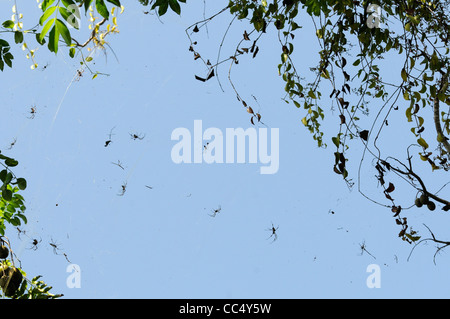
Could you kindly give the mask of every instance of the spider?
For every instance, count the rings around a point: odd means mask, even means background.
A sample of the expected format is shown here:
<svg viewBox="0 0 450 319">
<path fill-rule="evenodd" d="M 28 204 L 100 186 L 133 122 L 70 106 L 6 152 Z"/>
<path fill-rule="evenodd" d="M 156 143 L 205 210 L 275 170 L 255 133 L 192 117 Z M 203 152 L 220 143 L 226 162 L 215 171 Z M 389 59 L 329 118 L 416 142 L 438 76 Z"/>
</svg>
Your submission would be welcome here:
<svg viewBox="0 0 450 319">
<path fill-rule="evenodd" d="M 376 259 L 366 248 L 365 241 L 362 242 L 364 243 L 360 244 L 361 254 L 362 256 L 364 252 L 364 251 L 368 254 L 375 259 Z"/>
<path fill-rule="evenodd" d="M 59 255 L 57 251 L 60 250 L 58 246 L 60 245 L 52 239 L 50 243 L 49 244 L 53 249 L 54 254 Z"/>
<path fill-rule="evenodd" d="M 43 241 L 42 240 L 41 238 L 39 241 L 37 239 L 33 239 L 32 244 L 32 245 L 29 249 L 36 251 L 38 248 L 38 244 Z"/>
<path fill-rule="evenodd" d="M 209 216 L 214 217 L 219 213 L 220 213 L 221 209 L 221 208 L 220 204 L 219 207 L 217 209 L 213 209 L 212 212 L 214 213 L 210 214 L 209 215 Z"/>
<path fill-rule="evenodd" d="M 83 75 L 84 70 L 82 69 L 78 69 L 77 72 L 77 78 L 76 76 L 75 81 L 79 81 L 80 79 Z"/>
<path fill-rule="evenodd" d="M 14 138 L 13 142 L 11 142 L 9 148 L 8 146 L 8 150 L 11 150 L 15 144 L 17 140 L 17 138 Z"/>
<path fill-rule="evenodd" d="M 130 133 L 131 138 L 134 140 L 139 139 L 139 140 L 143 140 L 145 138 L 145 134 L 143 135 L 139 135 L 135 133 Z"/>
<path fill-rule="evenodd" d="M 108 140 L 106 141 L 105 142 L 105 147 L 107 147 L 112 141 L 112 135 L 115 135 L 111 133 L 113 132 L 111 131 L 113 131 L 115 127 L 113 127 L 110 132 L 108 136 Z"/>
<path fill-rule="evenodd" d="M 119 196 L 123 196 L 125 194 L 127 185 L 127 182 L 123 182 L 125 183 L 121 185 L 121 193 L 117 195 Z"/>
<path fill-rule="evenodd" d="M 47 64 L 42 67 L 41 70 L 42 71 L 46 70 L 48 68 L 49 64 L 48 62 Z"/>
<path fill-rule="evenodd" d="M 34 119 L 36 114 L 36 107 L 37 106 L 33 105 L 30 110 L 30 116 L 27 118 L 31 119 Z"/>
<path fill-rule="evenodd" d="M 113 164 L 119 167 L 124 170 L 124 166 L 123 168 L 121 161 L 120 163 L 120 160 L 118 160 L 117 163 L 111 162 Z"/>
<path fill-rule="evenodd" d="M 276 231 L 278 230 L 279 226 L 278 226 L 275 228 L 273 224 L 272 222 L 272 227 L 265 230 L 270 231 L 272 232 L 270 236 L 266 239 L 271 239 L 269 238 L 274 237 L 273 241 L 272 242 L 276 241 L 277 239 L 277 235 Z"/>
</svg>

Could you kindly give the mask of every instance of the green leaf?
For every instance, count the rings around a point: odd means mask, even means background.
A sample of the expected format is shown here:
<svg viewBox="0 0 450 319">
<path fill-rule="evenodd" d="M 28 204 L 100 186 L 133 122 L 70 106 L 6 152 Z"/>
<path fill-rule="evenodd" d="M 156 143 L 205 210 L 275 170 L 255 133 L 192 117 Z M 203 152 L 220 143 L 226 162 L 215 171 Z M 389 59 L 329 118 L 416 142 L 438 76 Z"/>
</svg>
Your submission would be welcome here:
<svg viewBox="0 0 450 319">
<path fill-rule="evenodd" d="M 42 26 L 45 21 L 54 13 L 57 7 L 55 6 L 53 7 L 48 8 L 40 18 L 39 21 L 40 25 Z"/>
<path fill-rule="evenodd" d="M 14 58 L 12 54 L 8 52 L 8 53 L 3 56 L 3 59 L 6 64 L 11 68 L 12 68 L 12 61 L 10 61 Z"/>
<path fill-rule="evenodd" d="M 104 0 L 96 0 L 96 8 L 98 12 L 103 18 L 108 19 L 109 19 L 109 12 L 105 4 Z"/>
<path fill-rule="evenodd" d="M 403 68 L 401 71 L 401 76 L 404 82 L 408 81 L 407 80 L 407 73 L 405 69 Z"/>
<path fill-rule="evenodd" d="M 6 201 L 11 201 L 12 199 L 12 191 L 8 189 L 3 189 L 2 194 L 3 199 Z"/>
<path fill-rule="evenodd" d="M 408 122 L 412 122 L 412 106 L 411 106 L 407 108 L 405 114 L 406 112 L 406 115 Z"/>
<path fill-rule="evenodd" d="M 332 137 L 332 141 L 336 146 L 338 149 L 340 145 L 340 138 L 338 137 Z"/>
<path fill-rule="evenodd" d="M 410 240 L 414 242 L 419 240 L 421 237 L 422 236 L 413 236 L 407 233 L 404 235 L 410 239 Z"/>
<path fill-rule="evenodd" d="M 7 171 L 6 169 L 2 169 L 4 170 L 0 171 L 0 179 L 2 182 L 6 182 L 5 181 L 7 175 Z"/>
<path fill-rule="evenodd" d="M 89 7 L 93 1 L 94 0 L 84 0 L 85 13 L 86 12 L 88 12 L 86 11 L 90 8 Z"/>
<path fill-rule="evenodd" d="M 18 217 L 22 219 L 25 224 L 27 224 L 27 219 L 25 215 L 21 214 L 17 214 Z"/>
<path fill-rule="evenodd" d="M 57 53 L 58 49 L 59 33 L 57 28 L 56 27 L 56 23 L 51 30 L 49 34 L 49 40 L 48 47 L 51 52 Z M 56 22 L 56 19 L 55 20 Z"/>
<path fill-rule="evenodd" d="M 5 164 L 10 167 L 14 167 L 18 165 L 18 161 L 15 160 L 11 158 L 9 158 L 5 160 Z"/>
<path fill-rule="evenodd" d="M 61 20 L 57 19 L 55 23 L 55 27 L 57 28 L 57 32 L 61 35 L 67 45 L 69 46 L 72 44 L 72 40 L 69 29 L 67 27 Z"/>
<path fill-rule="evenodd" d="M 10 47 L 9 43 L 6 41 L 2 39 L 0 39 L 0 48 L 3 47 Z"/>
<path fill-rule="evenodd" d="M 12 181 L 13 177 L 11 173 L 9 171 L 6 175 L 4 182 L 3 180 L 4 184 L 8 184 Z"/>
<path fill-rule="evenodd" d="M 12 29 L 14 26 L 15 25 L 13 21 L 9 20 L 5 20 L 7 21 L 3 22 L 2 26 L 5 28 L 7 28 Z"/>
<path fill-rule="evenodd" d="M 419 116 L 417 117 L 418 121 L 418 125 L 419 127 L 423 126 L 424 120 L 421 116 Z"/>
<path fill-rule="evenodd" d="M 76 5 L 73 0 L 62 0 L 63 5 L 67 8 L 70 6 L 76 6 Z"/>
<path fill-rule="evenodd" d="M 8 211 L 10 213 L 15 213 L 16 209 L 15 209 L 14 205 L 10 204 L 6 207 L 6 211 Z"/>
<path fill-rule="evenodd" d="M 60 6 L 59 11 L 61 15 L 68 24 L 78 30 L 79 28 L 79 23 L 77 19 L 77 16 L 79 16 L 79 12 L 77 11 L 70 12 L 65 8 L 61 7 Z"/>
<path fill-rule="evenodd" d="M 14 34 L 15 43 L 17 44 L 22 43 L 24 39 L 23 34 L 23 32 L 19 31 L 15 31 Z"/>
<path fill-rule="evenodd" d="M 56 18 L 53 18 L 48 21 L 43 28 L 39 36 L 39 40 L 38 42 L 42 44 L 45 36 L 46 36 L 50 29 L 54 24 L 56 20 Z"/>
<path fill-rule="evenodd" d="M 422 138 L 419 138 L 417 141 L 419 145 L 423 147 L 425 149 L 427 149 L 429 146 L 426 141 Z"/>
<path fill-rule="evenodd" d="M 69 56 L 72 58 L 74 58 L 76 51 L 76 49 L 72 47 L 73 48 L 70 48 L 69 52 Z"/>
<path fill-rule="evenodd" d="M 44 0 L 41 7 L 42 11 L 45 12 L 50 5 L 54 3 L 55 0 Z"/>
<path fill-rule="evenodd" d="M 317 98 L 315 94 L 311 89 L 308 93 L 308 96 L 312 98 L 312 99 L 316 99 Z"/>
<path fill-rule="evenodd" d="M 445 138 L 440 132 L 437 136 L 437 140 L 439 143 L 443 143 L 445 140 Z"/>
<path fill-rule="evenodd" d="M 169 4 L 171 9 L 176 13 L 179 15 L 181 14 L 181 8 L 178 2 L 176 1 L 178 0 L 169 0 Z"/>
<path fill-rule="evenodd" d="M 121 4 L 119 0 L 106 0 L 109 2 L 113 4 L 118 7 L 121 7 Z"/>
<path fill-rule="evenodd" d="M 17 181 L 18 188 L 21 190 L 25 190 L 27 186 L 27 183 L 25 179 L 23 178 L 18 178 Z"/>
<path fill-rule="evenodd" d="M 160 16 L 164 15 L 167 11 L 169 4 L 169 2 L 167 1 L 163 2 L 161 2 L 161 6 L 160 4 L 158 11 L 159 16 Z"/>
</svg>

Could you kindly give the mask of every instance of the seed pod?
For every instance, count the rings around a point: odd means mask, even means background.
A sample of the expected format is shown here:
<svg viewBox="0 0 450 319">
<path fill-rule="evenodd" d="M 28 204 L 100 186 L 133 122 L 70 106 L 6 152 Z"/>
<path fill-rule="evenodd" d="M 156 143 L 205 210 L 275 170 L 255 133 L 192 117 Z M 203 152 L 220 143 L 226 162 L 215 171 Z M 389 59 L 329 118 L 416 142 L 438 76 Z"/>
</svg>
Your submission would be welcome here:
<svg viewBox="0 0 450 319">
<path fill-rule="evenodd" d="M 427 206 L 430 211 L 434 211 L 436 208 L 436 206 L 434 202 L 430 201 L 427 203 Z"/>
<path fill-rule="evenodd" d="M 419 208 L 423 206 L 423 205 L 418 197 L 417 199 L 416 197 L 415 201 L 415 205 Z"/>
<path fill-rule="evenodd" d="M 7 258 L 9 254 L 9 250 L 8 249 L 5 245 L 1 245 L 0 248 L 0 259 L 5 259 Z"/>
<path fill-rule="evenodd" d="M 1 270 L 0 275 L 2 275 L 0 279 L 0 285 L 6 296 L 9 297 L 13 296 L 18 288 L 19 288 L 21 283 L 23 279 L 22 272 L 21 274 L 20 270 L 14 267 L 9 267 L 7 266 Z"/>
<path fill-rule="evenodd" d="M 419 199 L 420 199 L 420 201 L 423 205 L 427 205 L 429 201 L 428 197 L 424 194 L 422 194 Z"/>
</svg>

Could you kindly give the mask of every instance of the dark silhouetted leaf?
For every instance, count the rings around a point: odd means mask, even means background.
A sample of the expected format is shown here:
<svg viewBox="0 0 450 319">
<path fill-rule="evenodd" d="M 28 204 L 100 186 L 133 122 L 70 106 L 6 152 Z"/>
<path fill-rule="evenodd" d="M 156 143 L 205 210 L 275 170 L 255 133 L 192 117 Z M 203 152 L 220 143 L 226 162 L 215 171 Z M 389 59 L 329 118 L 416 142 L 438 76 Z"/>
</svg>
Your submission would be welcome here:
<svg viewBox="0 0 450 319">
<path fill-rule="evenodd" d="M 214 73 L 214 69 L 212 69 L 208 76 L 206 80 L 208 80 L 212 78 L 215 74 Z"/>
<path fill-rule="evenodd" d="M 259 47 L 256 47 L 256 48 L 253 54 L 253 57 L 254 59 L 259 51 Z"/>
<path fill-rule="evenodd" d="M 360 132 L 359 133 L 360 138 L 364 140 L 365 141 L 369 140 L 368 139 L 368 135 L 369 131 L 368 130 L 364 130 Z"/>
<path fill-rule="evenodd" d="M 390 181 L 388 188 L 385 190 L 387 193 L 390 193 L 394 191 L 395 189 L 394 183 L 393 185 Z"/>
</svg>

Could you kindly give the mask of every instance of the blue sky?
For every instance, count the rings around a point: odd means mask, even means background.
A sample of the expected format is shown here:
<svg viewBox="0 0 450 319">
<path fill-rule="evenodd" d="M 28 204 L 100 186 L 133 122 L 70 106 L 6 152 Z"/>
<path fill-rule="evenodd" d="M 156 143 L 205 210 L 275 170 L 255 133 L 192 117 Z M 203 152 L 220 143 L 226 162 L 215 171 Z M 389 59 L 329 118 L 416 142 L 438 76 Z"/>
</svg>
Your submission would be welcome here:
<svg viewBox="0 0 450 319">
<path fill-rule="evenodd" d="M 155 15 L 144 13 L 137 1 L 130 1 L 118 21 L 120 34 L 107 38 L 114 52 L 98 52 L 92 69 L 109 74 L 92 80 L 87 71 L 79 81 L 72 81 L 78 69 L 78 59 L 70 59 L 63 47 L 57 57 L 40 47 L 36 54 L 40 67 L 33 72 L 23 50 L 15 50 L 14 68 L 2 73 L 3 114 L 7 117 L 0 142 L 3 153 L 20 161 L 15 174 L 27 178 L 28 188 L 24 193 L 29 223 L 23 227 L 29 237 L 22 235 L 20 241 L 14 228 L 7 233 L 24 268 L 31 277 L 38 274 L 57 292 L 71 298 L 386 298 L 448 297 L 450 279 L 447 272 L 448 256 L 446 250 L 437 256 L 437 265 L 433 264 L 434 245 L 418 246 L 410 260 L 406 260 L 412 247 L 396 238 L 399 230 L 388 210 L 368 202 L 354 189 L 350 191 L 340 177 L 332 171 L 334 148 L 319 149 L 301 123 L 302 111 L 282 101 L 283 83 L 277 74 L 280 52 L 275 32 L 261 39 L 257 58 L 244 57 L 232 71 L 236 87 L 269 127 L 280 128 L 280 169 L 275 175 L 260 175 L 260 164 L 174 164 L 169 156 L 176 142 L 170 139 L 173 129 L 184 127 L 193 132 L 194 120 L 202 120 L 204 128 L 215 127 L 225 132 L 226 128 L 251 127 L 248 114 L 238 101 L 227 79 L 228 63 L 218 70 L 224 93 L 215 78 L 205 83 L 195 80 L 194 75 L 205 76 L 206 68 L 198 61 L 194 61 L 185 32 L 186 27 L 203 18 L 203 1 L 196 1 L 183 5 L 181 18 L 170 12 L 159 21 Z M 225 14 L 208 25 L 209 38 L 204 31 L 198 33 L 199 51 L 212 61 L 216 58 L 218 45 L 232 16 Z M 304 32 L 297 37 L 296 57 L 301 69 L 314 64 L 318 58 L 315 35 L 307 19 Z M 67 288 L 68 262 L 62 253 L 81 268 L 81 288 Z M 223 56 L 232 55 L 230 49 L 249 25 L 236 21 L 224 46 Z M 366 284 L 369 264 L 379 264 L 381 272 L 381 288 L 368 288 Z M 445 219 L 439 210 L 426 222 L 445 237 Z M 38 9 L 31 10 L 24 1 L 17 1 L 19 11 L 24 13 L 26 23 L 37 21 Z M 338 124 L 330 115 L 324 122 L 329 144 Z M 411 209 L 406 216 L 420 226 L 427 211 Z M 219 11 L 228 1 L 217 1 L 206 6 L 206 15 Z M 375 178 L 366 180 L 365 186 L 373 196 L 379 196 Z M 268 239 L 272 222 L 277 228 L 278 240 Z M 1 12 L 8 12 L 14 1 L 4 1 L 0 4 Z M 359 163 L 362 146 L 355 144 L 355 168 Z M 42 239 L 37 250 L 29 249 L 33 238 Z M 405 186 L 396 196 L 411 196 L 411 190 Z M 58 243 L 60 255 L 55 255 L 49 243 Z M 376 259 L 360 251 L 362 242 Z M 113 127 L 112 144 L 103 147 Z M 142 140 L 133 140 L 129 134 L 146 135 Z M 222 210 L 214 218 L 208 215 L 219 206 Z M 36 116 L 30 120 L 30 108 L 36 105 Z M 125 181 L 127 185 L 124 196 L 118 196 Z M 10 151 L 5 150 L 15 137 L 17 141 Z M 385 147 L 396 149 L 395 141 Z M 111 163 L 121 161 L 123 169 Z"/>
</svg>

